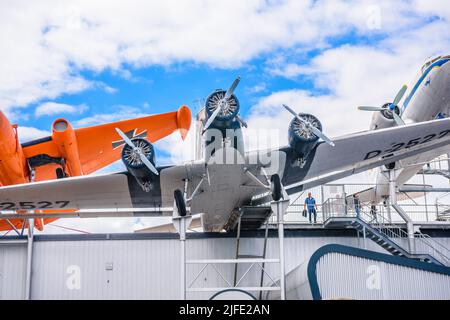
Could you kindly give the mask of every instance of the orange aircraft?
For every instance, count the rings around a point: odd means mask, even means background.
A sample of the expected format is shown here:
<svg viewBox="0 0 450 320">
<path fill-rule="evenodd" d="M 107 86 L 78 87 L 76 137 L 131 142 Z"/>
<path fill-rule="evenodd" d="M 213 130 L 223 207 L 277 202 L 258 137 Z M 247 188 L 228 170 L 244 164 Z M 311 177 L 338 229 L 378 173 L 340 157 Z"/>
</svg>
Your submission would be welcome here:
<svg viewBox="0 0 450 320">
<path fill-rule="evenodd" d="M 151 144 L 179 129 L 182 139 L 184 140 L 190 127 L 191 121 L 191 112 L 187 106 L 182 106 L 177 111 L 88 127 L 75 130 L 66 119 L 58 119 L 53 122 L 51 129 L 51 136 L 21 144 L 18 137 L 17 126 L 10 123 L 4 114 L 0 110 L 0 186 L 12 185 L 45 180 L 58 179 L 70 176 L 76 176 L 87 175 L 108 165 L 120 159 L 122 148 L 126 143 L 117 133 L 116 128 L 121 130 L 129 139 L 139 138 L 148 140 Z M 14 220 L 0 220 L 0 231 L 24 228 L 26 221 L 16 219 Z M 44 225 L 56 219 L 35 219 L 35 227 L 42 232 Z M 7 204 L 0 204 L 4 210 L 7 210 Z"/>
</svg>

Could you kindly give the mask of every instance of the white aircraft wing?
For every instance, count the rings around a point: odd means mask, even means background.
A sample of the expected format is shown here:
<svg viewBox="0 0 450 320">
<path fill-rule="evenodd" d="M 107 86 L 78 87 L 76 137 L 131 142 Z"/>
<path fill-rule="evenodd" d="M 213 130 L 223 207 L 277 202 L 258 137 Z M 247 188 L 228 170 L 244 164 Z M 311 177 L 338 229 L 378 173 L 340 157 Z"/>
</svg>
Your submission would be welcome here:
<svg viewBox="0 0 450 320">
<path fill-rule="evenodd" d="M 278 151 L 286 154 L 285 167 L 280 170 L 283 185 L 288 188 L 288 193 L 292 193 L 332 181 L 382 165 L 388 164 L 420 154 L 430 152 L 437 149 L 441 152 L 450 145 L 450 119 L 443 119 L 387 129 L 357 133 L 334 139 L 335 147 L 322 143 L 314 149 L 301 167 L 296 164 L 293 153 L 290 148 L 283 148 Z"/>
<path fill-rule="evenodd" d="M 214 199 L 232 197 L 227 202 L 233 201 L 232 207 L 249 201 L 248 196 L 268 191 L 257 184 L 251 188 L 247 186 L 243 189 L 241 184 L 244 179 L 238 179 L 231 173 L 238 171 L 239 176 L 245 176 L 243 166 L 218 165 L 210 166 L 207 174 L 204 163 L 190 163 L 171 167 L 157 168 L 161 175 L 154 177 L 152 188 L 149 192 L 143 191 L 134 178 L 127 172 L 95 176 L 76 177 L 57 180 L 2 187 L 0 189 L 0 211 L 24 209 L 100 209 L 123 208 L 148 208 L 161 209 L 173 204 L 173 191 L 177 188 L 183 189 L 185 179 L 190 181 L 188 194 L 192 194 L 193 190 L 201 179 L 209 176 L 210 184 L 206 182 L 202 185 L 200 195 L 195 199 L 201 199 L 204 210 L 214 205 Z M 322 143 L 317 146 L 303 164 L 299 165 L 289 147 L 269 151 L 277 155 L 278 166 L 275 172 L 270 172 L 270 167 L 266 170 L 268 174 L 279 173 L 289 193 L 325 183 L 379 166 L 413 156 L 420 153 L 444 147 L 450 144 L 450 118 L 399 127 L 353 134 L 333 139 L 335 147 Z M 262 181 L 266 182 L 260 171 L 256 172 L 259 164 L 248 163 L 244 165 L 253 171 L 254 175 Z M 253 153 L 248 153 L 245 161 L 251 161 Z M 268 152 L 260 152 L 260 155 Z"/>
</svg>

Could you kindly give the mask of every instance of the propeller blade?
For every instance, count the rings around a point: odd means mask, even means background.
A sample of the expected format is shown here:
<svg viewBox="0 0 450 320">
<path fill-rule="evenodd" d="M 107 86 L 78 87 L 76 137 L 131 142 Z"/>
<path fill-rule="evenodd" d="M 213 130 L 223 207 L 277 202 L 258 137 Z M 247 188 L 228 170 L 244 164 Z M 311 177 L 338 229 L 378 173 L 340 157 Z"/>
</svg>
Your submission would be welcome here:
<svg viewBox="0 0 450 320">
<path fill-rule="evenodd" d="M 402 126 L 400 125 L 405 125 L 405 123 L 399 115 L 394 111 L 392 112 L 393 116 L 393 117 L 397 125 Z"/>
<path fill-rule="evenodd" d="M 384 109 L 379 107 L 365 106 L 360 106 L 359 105 L 358 110 L 365 111 L 383 111 Z"/>
<path fill-rule="evenodd" d="M 295 111 L 288 106 L 284 104 L 283 103 L 283 107 L 298 119 L 299 119 L 299 121 L 303 122 L 303 118 L 302 120 Z"/>
<path fill-rule="evenodd" d="M 116 131 L 119 135 L 125 142 L 127 144 L 131 147 L 135 148 L 134 144 L 132 142 L 130 138 L 129 140 L 129 137 L 122 132 L 119 128 L 115 128 Z"/>
<path fill-rule="evenodd" d="M 312 124 L 307 121 L 303 119 L 292 109 L 288 106 L 283 104 L 283 107 L 296 117 L 296 119 L 297 119 L 308 127 L 315 135 L 323 140 L 328 144 L 334 147 L 335 145 L 335 143 L 318 129 L 312 125 Z"/>
<path fill-rule="evenodd" d="M 404 95 L 407 90 L 408 87 L 405 84 L 400 90 L 394 100 L 392 104 L 396 106 L 397 106 L 399 102 L 400 102 Z"/>
<path fill-rule="evenodd" d="M 147 158 L 143 152 L 139 149 L 139 155 L 141 160 L 155 175 L 159 175 L 159 173 L 154 166 Z"/>
<path fill-rule="evenodd" d="M 221 110 L 221 108 L 222 107 L 218 106 L 211 116 L 209 118 L 204 127 L 203 132 L 206 131 L 215 119 Z"/>
<path fill-rule="evenodd" d="M 239 75 L 234 81 L 231 86 L 226 93 L 224 99 L 227 100 L 231 97 L 239 83 L 241 79 Z"/>
<path fill-rule="evenodd" d="M 236 115 L 236 118 L 243 127 L 248 128 L 248 124 L 238 115 L 237 117 Z"/>
<path fill-rule="evenodd" d="M 147 158 L 140 148 L 136 148 L 136 147 L 133 143 L 119 128 L 115 128 L 116 131 L 128 145 L 138 152 L 139 156 L 141 160 L 154 174 L 159 175 L 159 173 L 153 165 Z"/>
<path fill-rule="evenodd" d="M 311 125 L 310 124 L 310 129 L 312 130 L 315 135 L 323 140 L 328 144 L 333 147 L 335 146 L 335 143 L 318 129 L 315 127 Z"/>
</svg>

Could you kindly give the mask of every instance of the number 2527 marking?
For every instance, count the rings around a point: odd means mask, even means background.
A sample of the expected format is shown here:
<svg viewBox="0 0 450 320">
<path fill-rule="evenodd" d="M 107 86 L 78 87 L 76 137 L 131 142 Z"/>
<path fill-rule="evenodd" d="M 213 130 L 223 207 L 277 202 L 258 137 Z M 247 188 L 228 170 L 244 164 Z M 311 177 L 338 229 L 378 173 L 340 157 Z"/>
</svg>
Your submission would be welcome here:
<svg viewBox="0 0 450 320">
<path fill-rule="evenodd" d="M 438 134 L 430 134 L 419 138 L 413 139 L 408 142 L 404 143 L 396 143 L 392 145 L 392 147 L 386 150 L 375 150 L 367 153 L 364 159 L 365 160 L 371 159 L 377 157 L 381 155 L 390 155 L 400 150 L 410 148 L 419 145 L 427 143 L 433 140 L 440 139 L 446 136 L 450 133 L 450 130 L 446 130 Z"/>
<path fill-rule="evenodd" d="M 66 208 L 70 203 L 70 201 L 53 201 L 55 202 L 47 201 L 41 201 L 37 202 L 20 202 L 16 203 L 12 202 L 4 202 L 0 203 L 0 210 L 31 210 L 38 209 L 36 210 L 49 209 L 59 209 Z"/>
</svg>

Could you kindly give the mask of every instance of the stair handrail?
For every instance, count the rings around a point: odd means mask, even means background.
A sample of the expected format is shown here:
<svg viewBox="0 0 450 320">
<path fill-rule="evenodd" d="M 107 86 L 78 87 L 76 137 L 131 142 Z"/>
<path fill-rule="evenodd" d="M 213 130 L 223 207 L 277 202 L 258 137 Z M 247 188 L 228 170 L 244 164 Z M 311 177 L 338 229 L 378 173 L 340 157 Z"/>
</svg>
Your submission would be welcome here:
<svg viewBox="0 0 450 320">
<path fill-rule="evenodd" d="M 426 246 L 426 248 L 420 248 L 429 252 L 421 252 L 418 254 L 429 254 L 440 262 L 444 262 L 445 266 L 450 264 L 450 250 L 446 248 L 443 244 L 433 239 L 428 235 L 419 231 L 414 234 L 416 239 Z M 374 224 L 374 227 L 393 241 L 395 242 L 393 238 L 408 238 L 408 233 L 399 227 L 386 227 L 383 222 L 383 227 L 376 227 Z M 384 223 L 387 219 L 377 213 L 378 219 L 379 217 Z M 366 216 L 371 216 L 361 209 L 361 213 Z M 402 248 L 404 247 L 400 244 L 399 244 Z M 364 219 L 362 220 L 367 223 Z M 437 248 L 440 247 L 440 250 Z M 367 207 L 367 205 L 364 206 Z"/>
<path fill-rule="evenodd" d="M 445 252 L 450 252 L 449 250 L 440 243 L 434 240 L 428 235 L 419 232 L 414 235 L 415 239 L 419 241 L 422 246 L 420 251 L 424 250 L 426 252 L 421 252 L 413 253 L 406 249 L 404 241 L 399 240 L 402 239 L 406 239 L 409 237 L 408 233 L 402 227 L 394 225 L 383 216 L 379 214 L 377 209 L 375 216 L 372 212 L 371 206 L 366 203 L 361 203 L 359 215 L 356 214 L 354 205 L 345 202 L 341 202 L 342 198 L 335 199 L 331 198 L 324 202 L 324 220 L 335 217 L 333 210 L 330 210 L 333 205 L 335 209 L 339 207 L 339 213 L 341 210 L 340 206 L 345 206 L 344 208 L 345 216 L 351 216 L 355 217 L 362 223 L 378 232 L 395 244 L 406 253 L 410 256 L 427 256 L 439 263 L 449 265 L 450 260 Z M 366 212 L 369 208 L 370 213 Z M 436 249 L 439 246 L 441 250 Z M 336 216 L 343 216 L 339 214 Z M 373 223 L 375 219 L 376 223 Z"/>
<path fill-rule="evenodd" d="M 439 261 L 444 262 L 445 265 L 450 265 L 450 252 L 445 246 L 431 238 L 429 235 L 424 234 L 420 232 L 416 232 L 415 237 L 416 239 L 421 240 L 421 243 L 425 244 L 433 253 L 440 257 Z"/>
</svg>

